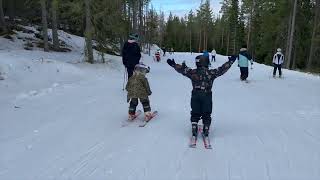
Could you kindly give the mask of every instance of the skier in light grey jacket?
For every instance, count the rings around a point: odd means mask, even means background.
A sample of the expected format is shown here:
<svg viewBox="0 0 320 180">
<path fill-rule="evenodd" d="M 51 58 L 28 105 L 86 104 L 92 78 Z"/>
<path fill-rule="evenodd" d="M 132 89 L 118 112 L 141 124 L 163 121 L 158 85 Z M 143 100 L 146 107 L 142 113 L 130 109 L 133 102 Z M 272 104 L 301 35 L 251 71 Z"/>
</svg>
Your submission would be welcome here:
<svg viewBox="0 0 320 180">
<path fill-rule="evenodd" d="M 283 56 L 282 51 L 279 47 L 277 50 L 277 52 L 273 57 L 273 67 L 274 65 L 273 75 L 274 79 L 276 76 L 276 72 L 278 68 L 279 71 L 279 75 L 280 79 L 282 77 L 282 73 L 281 68 L 284 61 L 284 54 Z"/>
</svg>

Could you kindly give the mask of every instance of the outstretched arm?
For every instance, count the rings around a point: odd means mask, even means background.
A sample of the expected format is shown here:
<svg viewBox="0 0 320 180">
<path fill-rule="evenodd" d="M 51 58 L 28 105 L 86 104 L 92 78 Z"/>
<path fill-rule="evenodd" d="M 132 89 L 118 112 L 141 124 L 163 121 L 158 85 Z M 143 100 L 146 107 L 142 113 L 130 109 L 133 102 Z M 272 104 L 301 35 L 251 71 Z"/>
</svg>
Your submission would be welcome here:
<svg viewBox="0 0 320 180">
<path fill-rule="evenodd" d="M 210 74 L 215 77 L 218 77 L 222 75 L 227 72 L 232 65 L 235 61 L 237 57 L 238 56 L 230 56 L 232 57 L 228 57 L 229 61 L 225 63 L 221 66 L 218 68 L 210 70 Z"/>
<path fill-rule="evenodd" d="M 176 64 L 174 60 L 168 59 L 167 62 L 170 66 L 174 68 L 177 72 L 189 78 L 191 78 L 192 74 L 191 73 L 192 69 L 188 67 L 187 67 L 185 63 L 183 63 L 180 65 L 181 64 Z"/>
</svg>

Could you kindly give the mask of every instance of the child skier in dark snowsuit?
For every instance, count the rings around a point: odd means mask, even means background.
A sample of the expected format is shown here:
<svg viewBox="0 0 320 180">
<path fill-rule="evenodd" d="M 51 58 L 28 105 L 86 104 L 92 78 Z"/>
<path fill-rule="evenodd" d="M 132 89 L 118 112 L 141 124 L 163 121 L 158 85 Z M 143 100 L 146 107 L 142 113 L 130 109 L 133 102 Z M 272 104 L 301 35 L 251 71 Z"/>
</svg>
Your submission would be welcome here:
<svg viewBox="0 0 320 180">
<path fill-rule="evenodd" d="M 129 79 L 127 84 L 126 87 L 127 92 L 128 90 L 127 101 L 130 102 L 129 110 L 129 118 L 127 119 L 131 120 L 135 118 L 136 112 L 136 108 L 138 104 L 138 99 L 142 103 L 144 110 L 145 116 L 145 120 L 150 120 L 151 116 L 152 116 L 149 98 L 148 98 L 152 93 L 147 79 L 145 76 L 150 70 L 150 68 L 144 64 L 140 63 L 135 66 L 133 74 Z"/>
<path fill-rule="evenodd" d="M 236 58 L 235 56 L 229 57 L 229 61 L 225 63 L 220 67 L 216 69 L 209 69 L 208 64 L 207 57 L 203 56 L 204 55 L 200 55 L 196 57 L 196 61 L 197 69 L 192 69 L 188 68 L 185 63 L 180 64 L 176 64 L 174 60 L 168 59 L 167 63 L 175 69 L 179 73 L 191 79 L 193 88 L 192 92 L 191 101 L 191 109 L 192 109 L 191 113 L 192 133 L 193 138 L 196 138 L 198 133 L 198 122 L 201 118 L 203 122 L 204 127 L 203 128 L 203 136 L 208 137 L 210 125 L 211 125 L 212 101 L 212 89 L 213 81 L 218 77 L 222 75 L 227 72 L 234 62 Z"/>
</svg>

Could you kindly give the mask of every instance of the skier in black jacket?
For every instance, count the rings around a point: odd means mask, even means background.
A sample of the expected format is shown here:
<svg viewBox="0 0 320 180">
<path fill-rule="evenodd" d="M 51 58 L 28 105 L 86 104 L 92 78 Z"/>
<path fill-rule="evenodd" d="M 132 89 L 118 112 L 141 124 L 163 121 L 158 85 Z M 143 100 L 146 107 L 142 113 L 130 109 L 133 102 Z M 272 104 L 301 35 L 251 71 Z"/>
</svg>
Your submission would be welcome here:
<svg viewBox="0 0 320 180">
<path fill-rule="evenodd" d="M 192 137 L 196 139 L 198 132 L 198 122 L 201 118 L 203 122 L 204 127 L 203 128 L 203 133 L 204 137 L 208 137 L 210 125 L 211 125 L 212 101 L 212 89 L 213 81 L 218 77 L 222 75 L 227 72 L 232 65 L 236 59 L 236 56 L 229 57 L 229 61 L 225 63 L 220 67 L 216 69 L 208 69 L 209 63 L 206 57 L 202 55 L 196 56 L 196 63 L 197 69 L 191 69 L 187 67 L 185 63 L 180 64 L 176 64 L 174 60 L 168 59 L 167 63 L 175 69 L 179 73 L 191 79 L 193 88 L 192 92 L 191 101 L 191 109 Z"/>
<path fill-rule="evenodd" d="M 133 74 L 134 69 L 135 65 L 139 64 L 139 63 L 141 56 L 141 51 L 140 47 L 137 42 L 139 40 L 139 36 L 137 34 L 133 34 L 129 36 L 129 40 L 126 42 L 125 43 L 122 50 L 122 57 L 123 63 L 127 70 L 128 74 L 128 78 L 130 78 Z"/>
</svg>

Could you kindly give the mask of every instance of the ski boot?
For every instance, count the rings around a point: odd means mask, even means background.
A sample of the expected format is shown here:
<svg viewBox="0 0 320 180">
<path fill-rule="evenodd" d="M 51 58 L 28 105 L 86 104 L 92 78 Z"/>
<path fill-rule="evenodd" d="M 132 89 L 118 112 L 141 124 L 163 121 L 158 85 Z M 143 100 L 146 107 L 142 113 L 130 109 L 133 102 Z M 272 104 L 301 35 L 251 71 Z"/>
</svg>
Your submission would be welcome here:
<svg viewBox="0 0 320 180">
<path fill-rule="evenodd" d="M 151 120 L 153 117 L 151 112 L 149 111 L 147 112 L 145 112 L 145 121 L 147 121 L 147 122 Z"/>
<path fill-rule="evenodd" d="M 209 134 L 209 126 L 204 126 L 203 129 L 202 135 L 205 148 L 208 149 L 212 149 L 212 147 L 210 143 Z"/>
<path fill-rule="evenodd" d="M 209 133 L 209 126 L 203 126 L 203 132 L 202 133 L 204 137 L 208 137 Z"/>
<path fill-rule="evenodd" d="M 195 148 L 196 146 L 197 140 L 198 128 L 198 124 L 196 123 L 192 123 L 192 135 L 190 141 L 190 145 L 188 145 L 192 148 Z"/>
<path fill-rule="evenodd" d="M 192 136 L 193 136 L 197 137 L 198 131 L 198 124 L 196 123 L 192 123 Z"/>
<path fill-rule="evenodd" d="M 128 119 L 129 121 L 133 121 L 137 116 L 135 112 L 129 112 Z"/>
</svg>

